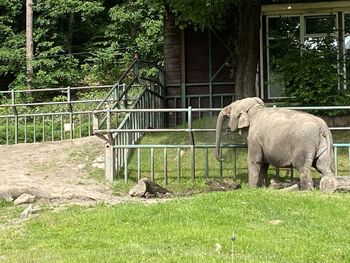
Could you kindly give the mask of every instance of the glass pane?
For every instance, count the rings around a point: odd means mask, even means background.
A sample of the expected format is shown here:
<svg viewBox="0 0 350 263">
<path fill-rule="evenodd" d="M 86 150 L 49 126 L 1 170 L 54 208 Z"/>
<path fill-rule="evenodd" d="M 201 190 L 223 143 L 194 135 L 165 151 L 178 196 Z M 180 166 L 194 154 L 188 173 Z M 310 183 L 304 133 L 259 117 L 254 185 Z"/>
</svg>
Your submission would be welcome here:
<svg viewBox="0 0 350 263">
<path fill-rule="evenodd" d="M 346 79 L 347 89 L 350 89 L 350 36 L 346 36 L 345 39 L 345 72 Z"/>
<path fill-rule="evenodd" d="M 270 98 L 281 97 L 284 95 L 285 89 L 285 84 L 282 75 L 275 72 L 271 71 L 269 75 L 269 96 Z"/>
<path fill-rule="evenodd" d="M 290 37 L 299 37 L 300 33 L 300 18 L 298 17 L 270 17 L 269 19 L 268 17 L 268 21 L 269 29 L 268 27 L 269 37 L 277 38 Z"/>
<path fill-rule="evenodd" d="M 323 15 L 321 16 L 309 16 L 305 17 L 305 28 L 306 26 L 305 33 L 308 34 L 322 34 L 333 33 L 335 30 L 335 22 L 336 16 L 334 15 Z"/>
<path fill-rule="evenodd" d="M 345 24 L 345 34 L 350 34 L 350 14 L 345 14 L 344 18 L 345 22 L 344 20 Z"/>
<path fill-rule="evenodd" d="M 289 45 L 286 43 L 287 39 L 270 39 L 269 42 L 269 81 L 268 79 L 269 94 L 270 98 L 277 97 L 282 97 L 285 90 L 285 83 L 282 75 L 278 71 L 282 58 L 289 53 L 290 55 L 290 51 L 288 48 Z"/>
<path fill-rule="evenodd" d="M 350 36 L 346 36 L 345 39 L 345 49 L 348 50 L 350 49 Z"/>
<path fill-rule="evenodd" d="M 333 50 L 335 53 L 338 45 L 338 42 L 336 38 L 334 37 L 328 36 L 326 37 L 309 37 L 304 39 L 304 44 L 307 48 L 323 50 Z"/>
</svg>

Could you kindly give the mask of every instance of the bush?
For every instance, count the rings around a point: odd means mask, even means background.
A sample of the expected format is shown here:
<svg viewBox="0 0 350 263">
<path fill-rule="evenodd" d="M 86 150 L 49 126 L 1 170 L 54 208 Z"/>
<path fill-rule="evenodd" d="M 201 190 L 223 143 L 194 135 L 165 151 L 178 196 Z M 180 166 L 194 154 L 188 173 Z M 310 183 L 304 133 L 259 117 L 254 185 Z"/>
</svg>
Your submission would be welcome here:
<svg viewBox="0 0 350 263">
<path fill-rule="evenodd" d="M 296 102 L 301 105 L 308 106 L 320 106 L 347 105 L 350 101 L 344 90 L 340 89 L 340 85 L 343 81 L 343 76 L 338 73 L 338 66 L 340 62 L 337 58 L 336 48 L 334 44 L 335 38 L 328 36 L 323 38 L 310 40 L 304 44 L 300 44 L 299 41 L 295 41 L 289 37 L 276 42 L 271 48 L 280 50 L 279 55 L 271 58 L 271 69 L 281 77 L 280 81 L 283 81 L 285 85 L 285 96 L 289 97 L 292 102 Z M 343 112 L 337 111 L 333 111 L 328 114 L 340 114 Z"/>
</svg>

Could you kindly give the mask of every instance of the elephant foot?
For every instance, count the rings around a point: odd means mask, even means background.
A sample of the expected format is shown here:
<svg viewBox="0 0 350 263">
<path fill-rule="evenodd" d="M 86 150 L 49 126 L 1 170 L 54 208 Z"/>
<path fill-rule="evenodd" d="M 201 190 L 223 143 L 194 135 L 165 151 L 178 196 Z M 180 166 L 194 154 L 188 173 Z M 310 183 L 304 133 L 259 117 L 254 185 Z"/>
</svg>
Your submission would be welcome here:
<svg viewBox="0 0 350 263">
<path fill-rule="evenodd" d="M 300 190 L 309 191 L 315 190 L 314 189 L 314 187 L 312 182 L 304 183 L 301 182 L 300 186 Z"/>
</svg>

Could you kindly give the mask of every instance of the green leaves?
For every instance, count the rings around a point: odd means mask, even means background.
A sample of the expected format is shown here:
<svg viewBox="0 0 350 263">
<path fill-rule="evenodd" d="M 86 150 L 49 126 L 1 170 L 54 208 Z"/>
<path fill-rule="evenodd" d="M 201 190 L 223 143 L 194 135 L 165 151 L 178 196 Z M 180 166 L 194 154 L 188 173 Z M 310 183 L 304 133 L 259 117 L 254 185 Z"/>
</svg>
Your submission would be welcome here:
<svg viewBox="0 0 350 263">
<path fill-rule="evenodd" d="M 164 7 L 162 1 L 150 0 L 139 0 L 135 1 L 129 0 L 110 1 L 104 0 L 37 0 L 33 2 L 34 18 L 33 34 L 34 46 L 34 65 L 33 88 L 57 87 L 78 85 L 101 84 L 114 82 L 133 58 L 136 51 L 142 54 L 142 59 L 150 60 L 159 64 L 163 58 L 163 21 Z M 25 27 L 25 3 L 16 1 L 2 0 L 0 6 L 0 81 L 6 77 L 7 81 L 6 85 L 11 85 L 12 88 L 26 88 Z"/>
<path fill-rule="evenodd" d="M 169 7 L 175 14 L 180 28 L 184 28 L 191 25 L 202 30 L 206 27 L 211 26 L 221 27 L 223 20 L 222 18 L 227 15 L 228 15 L 231 10 L 230 7 L 239 1 L 233 0 L 174 0 L 168 0 Z"/>
<path fill-rule="evenodd" d="M 341 76 L 338 72 L 337 48 L 334 44 L 334 38 L 330 36 L 310 40 L 304 44 L 300 44 L 292 39 L 285 38 L 275 42 L 270 48 L 274 50 L 286 50 L 281 52 L 276 56 L 271 58 L 270 68 L 281 76 L 285 84 L 285 95 L 292 98 L 302 105 L 308 105 L 312 106 L 323 105 L 337 105 L 340 101 L 344 102 L 344 96 L 338 87 Z"/>
</svg>

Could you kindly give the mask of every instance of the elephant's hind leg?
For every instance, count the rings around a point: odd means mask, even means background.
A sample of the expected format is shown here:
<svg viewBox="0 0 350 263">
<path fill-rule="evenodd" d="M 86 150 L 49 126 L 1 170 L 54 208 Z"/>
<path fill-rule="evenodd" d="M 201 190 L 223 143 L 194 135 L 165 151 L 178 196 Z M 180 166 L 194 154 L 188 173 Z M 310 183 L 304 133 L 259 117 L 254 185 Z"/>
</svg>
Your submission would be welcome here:
<svg viewBox="0 0 350 263">
<path fill-rule="evenodd" d="M 314 189 L 313 184 L 313 182 L 310 171 L 311 167 L 311 163 L 309 164 L 305 164 L 304 166 L 300 167 L 296 167 L 300 175 L 300 186 L 301 190 L 312 190 Z"/>
<path fill-rule="evenodd" d="M 313 167 L 323 176 L 334 176 L 334 172 L 333 163 L 330 157 L 327 153 L 327 151 L 323 153 L 314 161 Z"/>
</svg>

